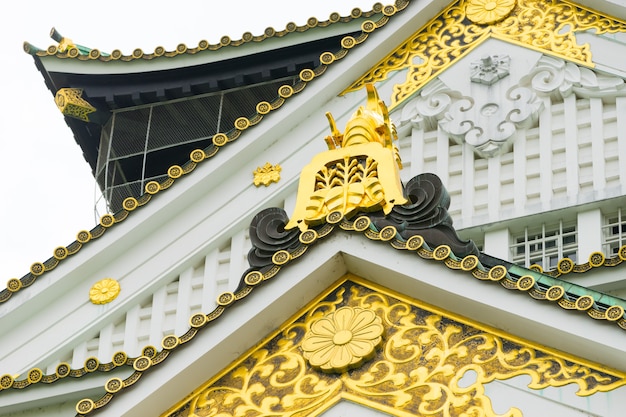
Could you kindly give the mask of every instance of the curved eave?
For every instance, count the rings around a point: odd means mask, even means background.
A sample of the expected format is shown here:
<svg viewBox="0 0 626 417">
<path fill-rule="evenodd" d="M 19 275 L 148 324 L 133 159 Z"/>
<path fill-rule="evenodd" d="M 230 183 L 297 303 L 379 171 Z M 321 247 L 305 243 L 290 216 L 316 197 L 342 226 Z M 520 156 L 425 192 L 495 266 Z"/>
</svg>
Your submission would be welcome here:
<svg viewBox="0 0 626 417">
<path fill-rule="evenodd" d="M 95 74 L 51 71 L 42 60 L 35 59 L 38 67 L 44 77 L 47 86 L 53 95 L 61 88 L 74 88 L 83 90 L 82 97 L 98 110 L 96 122 L 87 122 L 66 117 L 66 121 L 92 170 L 95 171 L 102 124 L 108 120 L 112 111 L 119 109 L 167 101 L 243 87 L 277 80 L 298 75 L 301 70 L 307 68 L 317 68 L 320 64 L 320 54 L 329 51 L 335 52 L 341 48 L 342 34 L 293 45 L 262 51 L 227 59 L 190 66 L 182 66 L 168 69 L 154 70 L 121 74 L 109 73 Z"/>
<path fill-rule="evenodd" d="M 240 40 L 234 41 L 227 36 L 223 36 L 219 44 L 210 44 L 202 39 L 197 47 L 189 47 L 180 43 L 174 51 L 165 51 L 163 47 L 156 47 L 154 53 L 147 53 L 137 48 L 128 56 L 115 49 L 111 54 L 102 54 L 95 48 L 88 54 L 80 54 L 78 47 L 61 52 L 54 44 L 43 51 L 25 41 L 23 49 L 37 60 L 44 62 L 47 70 L 51 72 L 64 72 L 82 74 L 119 74 L 140 73 L 148 71 L 158 71 L 206 64 L 297 45 L 303 44 L 326 37 L 338 36 L 359 30 L 361 25 L 365 20 L 376 19 L 382 8 L 353 17 L 346 17 L 330 21 L 288 29 L 278 32 L 271 28 L 266 29 L 266 33 L 261 36 L 246 36 Z"/>
</svg>

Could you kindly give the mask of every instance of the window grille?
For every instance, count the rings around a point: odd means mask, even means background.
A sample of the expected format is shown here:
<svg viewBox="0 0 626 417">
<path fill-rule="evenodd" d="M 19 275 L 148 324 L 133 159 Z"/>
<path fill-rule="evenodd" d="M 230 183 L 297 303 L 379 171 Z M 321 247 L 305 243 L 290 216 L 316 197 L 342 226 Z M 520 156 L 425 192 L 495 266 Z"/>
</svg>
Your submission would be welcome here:
<svg viewBox="0 0 626 417">
<path fill-rule="evenodd" d="M 620 207 L 617 212 L 606 216 L 602 230 L 603 242 L 603 252 L 608 257 L 612 257 L 617 255 L 620 247 L 626 244 L 626 211 L 622 211 Z"/>
<path fill-rule="evenodd" d="M 226 133 L 235 128 L 235 121 L 240 117 L 252 118 L 257 116 L 256 105 L 262 101 L 274 102 L 279 87 L 286 84 L 294 84 L 298 76 L 293 76 L 214 93 L 204 94 L 115 111 L 107 124 L 102 129 L 99 152 L 95 176 L 108 206 L 108 212 L 115 212 L 121 209 L 124 199 L 131 196 L 137 198 L 144 193 L 146 184 L 151 181 L 161 182 L 168 178 L 167 169 L 173 165 L 182 165 L 189 160 L 189 154 L 196 149 L 204 149 L 212 145 L 212 136 L 219 132 Z"/>
<path fill-rule="evenodd" d="M 541 229 L 533 229 L 525 228 L 523 234 L 513 237 L 513 244 L 511 245 L 512 261 L 517 264 L 528 267 L 534 264 L 540 265 L 545 270 L 551 270 L 556 268 L 559 260 L 563 258 L 568 258 L 577 263 L 577 234 L 575 225 L 564 225 L 561 220 L 559 224 L 551 225 L 542 224 Z"/>
</svg>

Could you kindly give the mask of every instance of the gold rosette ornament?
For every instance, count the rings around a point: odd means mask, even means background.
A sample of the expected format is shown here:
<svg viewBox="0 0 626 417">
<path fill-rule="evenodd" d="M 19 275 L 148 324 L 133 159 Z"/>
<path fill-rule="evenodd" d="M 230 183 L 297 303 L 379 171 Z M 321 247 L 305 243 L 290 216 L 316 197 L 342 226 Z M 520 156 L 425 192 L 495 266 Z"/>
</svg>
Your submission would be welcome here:
<svg viewBox="0 0 626 417">
<path fill-rule="evenodd" d="M 302 348 L 304 352 L 304 356 L 312 366 L 328 372 L 336 372 L 340 373 L 357 366 L 374 355 L 376 347 L 381 343 L 383 330 L 382 321 L 373 311 L 354 307 L 343 307 L 312 323 L 310 330 L 306 333 L 302 343 Z"/>
<path fill-rule="evenodd" d="M 469 0 L 466 7 L 466 15 L 468 19 L 477 24 L 485 24 L 483 25 L 491 24 L 503 19 L 512 11 L 516 4 L 516 0 Z"/>
<path fill-rule="evenodd" d="M 93 304 L 106 304 L 112 301 L 117 297 L 120 292 L 120 287 L 119 283 L 115 280 L 110 278 L 106 278 L 99 281 L 92 286 L 90 290 L 89 295 L 90 299 Z"/>
</svg>

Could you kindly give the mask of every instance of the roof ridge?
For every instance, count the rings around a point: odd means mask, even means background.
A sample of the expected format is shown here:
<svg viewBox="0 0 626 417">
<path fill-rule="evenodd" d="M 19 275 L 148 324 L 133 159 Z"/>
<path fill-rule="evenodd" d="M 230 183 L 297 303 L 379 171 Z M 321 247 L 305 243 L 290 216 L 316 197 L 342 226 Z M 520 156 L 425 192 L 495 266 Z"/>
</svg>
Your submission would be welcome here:
<svg viewBox="0 0 626 417">
<path fill-rule="evenodd" d="M 171 58 L 182 55 L 192 55 L 207 51 L 215 51 L 228 46 L 235 47 L 250 43 L 257 43 L 272 38 L 280 38 L 295 32 L 304 32 L 314 28 L 329 26 L 336 23 L 346 23 L 354 20 L 371 17 L 377 14 L 384 13 L 385 7 L 382 3 L 378 2 L 373 5 L 371 10 L 365 12 L 358 8 L 353 8 L 349 16 L 342 16 L 337 12 L 331 13 L 328 19 L 320 21 L 315 17 L 308 18 L 306 24 L 298 26 L 295 22 L 286 23 L 285 29 L 278 31 L 272 27 L 267 27 L 262 34 L 255 36 L 249 31 L 244 33 L 240 39 L 233 39 L 229 36 L 223 35 L 218 43 L 212 44 L 205 40 L 200 40 L 197 47 L 189 47 L 183 43 L 178 44 L 174 50 L 168 51 L 162 46 L 157 46 L 152 53 L 147 53 L 141 48 L 135 48 L 130 55 L 124 55 L 120 49 L 116 49 L 109 53 L 105 53 L 97 49 L 93 49 L 73 43 L 70 39 L 62 36 L 53 28 L 51 32 L 51 37 L 58 42 L 58 45 L 51 45 L 44 50 L 36 47 L 28 42 L 24 42 L 23 48 L 26 53 L 40 57 L 51 56 L 66 59 L 76 59 L 84 61 L 93 60 L 98 60 L 103 62 L 118 61 L 128 62 L 140 59 L 149 60 L 161 57 Z M 398 0 L 396 5 L 399 9 L 398 3 L 407 4 L 409 0 Z"/>
</svg>

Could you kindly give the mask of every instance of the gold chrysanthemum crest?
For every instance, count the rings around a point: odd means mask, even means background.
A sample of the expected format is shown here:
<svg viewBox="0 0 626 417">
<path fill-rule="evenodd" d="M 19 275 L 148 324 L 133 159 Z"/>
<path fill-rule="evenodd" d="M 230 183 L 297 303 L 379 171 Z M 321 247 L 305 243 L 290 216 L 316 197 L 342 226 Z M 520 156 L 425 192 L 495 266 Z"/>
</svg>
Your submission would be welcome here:
<svg viewBox="0 0 626 417">
<path fill-rule="evenodd" d="M 488 25 L 499 21 L 506 17 L 513 9 L 516 4 L 516 0 L 469 0 L 466 6 L 466 15 L 469 20 L 477 24 L 483 24 Z"/>
<path fill-rule="evenodd" d="M 119 295 L 121 288 L 118 282 L 111 278 L 106 278 L 99 281 L 92 286 L 89 293 L 90 301 L 94 304 L 106 304 L 112 301 Z"/>
<path fill-rule="evenodd" d="M 381 343 L 383 330 L 382 320 L 373 311 L 355 307 L 343 307 L 317 320 L 311 324 L 310 330 L 306 333 L 302 343 L 303 355 L 309 362 L 311 366 L 327 372 L 343 372 L 351 368 L 358 366 L 373 355 L 377 346 Z"/>
</svg>

